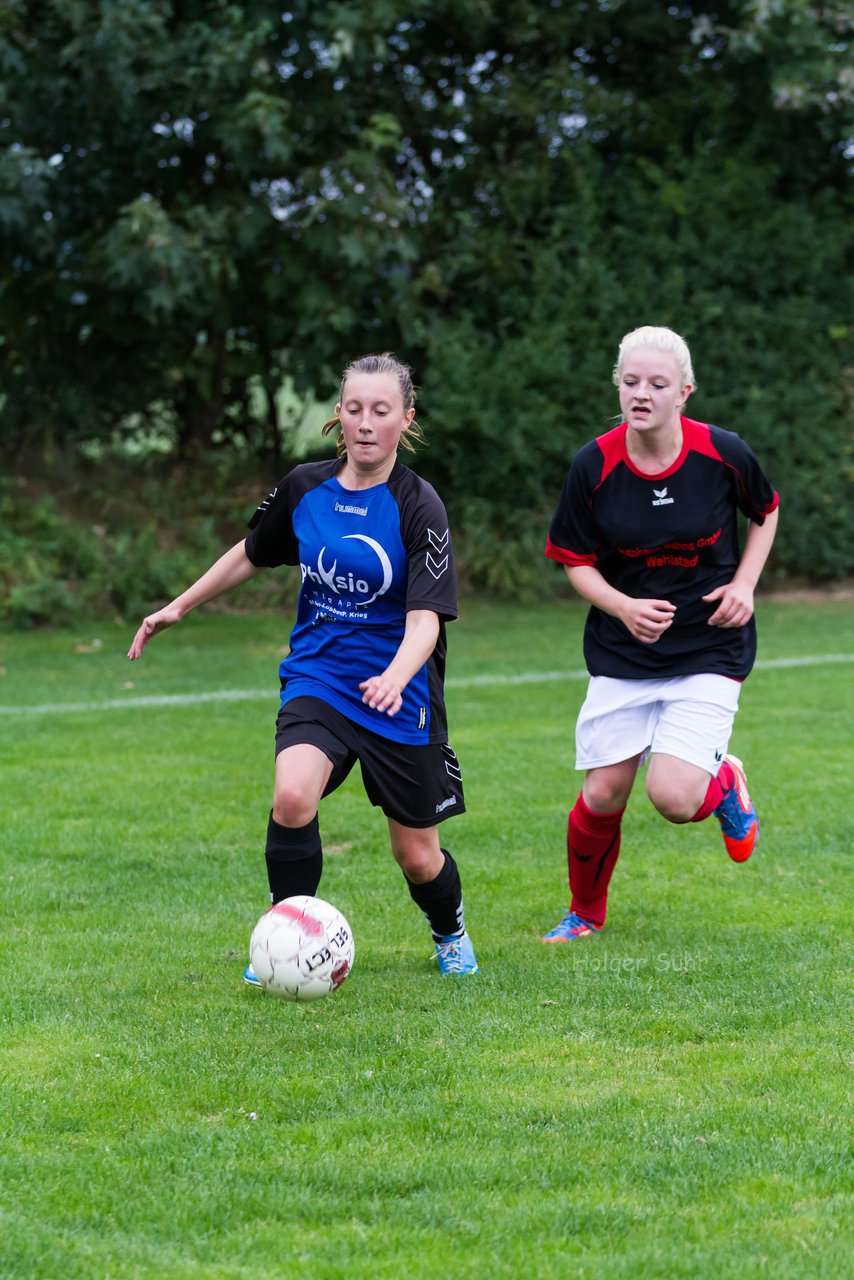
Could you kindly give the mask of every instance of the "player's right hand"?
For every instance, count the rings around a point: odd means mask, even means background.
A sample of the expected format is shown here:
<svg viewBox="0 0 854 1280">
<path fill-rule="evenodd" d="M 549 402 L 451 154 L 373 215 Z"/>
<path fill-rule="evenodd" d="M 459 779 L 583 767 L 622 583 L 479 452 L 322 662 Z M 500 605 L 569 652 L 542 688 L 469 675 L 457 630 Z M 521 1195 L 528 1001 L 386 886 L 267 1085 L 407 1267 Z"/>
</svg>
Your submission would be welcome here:
<svg viewBox="0 0 854 1280">
<path fill-rule="evenodd" d="M 138 659 L 141 655 L 150 638 L 178 622 L 183 615 L 171 606 L 167 606 L 144 619 L 133 640 L 127 655 L 130 660 Z"/>
<path fill-rule="evenodd" d="M 652 599 L 634 599 L 627 597 L 626 602 L 619 616 L 632 635 L 642 643 L 651 644 L 656 642 L 672 623 L 676 612 L 676 607 L 668 601 Z"/>
</svg>

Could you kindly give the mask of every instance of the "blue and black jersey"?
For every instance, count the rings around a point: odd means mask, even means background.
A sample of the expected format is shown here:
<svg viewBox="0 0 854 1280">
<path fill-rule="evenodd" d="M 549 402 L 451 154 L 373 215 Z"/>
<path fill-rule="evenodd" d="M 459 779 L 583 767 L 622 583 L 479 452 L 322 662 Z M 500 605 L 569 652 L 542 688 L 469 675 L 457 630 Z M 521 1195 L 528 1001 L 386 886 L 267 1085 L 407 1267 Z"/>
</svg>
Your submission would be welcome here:
<svg viewBox="0 0 854 1280">
<path fill-rule="evenodd" d="M 397 460 L 388 481 L 360 491 L 345 490 L 336 478 L 343 461 L 339 458 L 296 466 L 254 512 L 244 549 L 255 566 L 300 565 L 302 579 L 296 621 L 290 637 L 290 652 L 280 665 L 283 702 L 302 695 L 324 699 L 350 719 L 393 741 L 420 744 L 448 742 L 443 686 L 446 649 L 445 622 L 457 616 L 455 565 L 445 509 L 434 488 Z M 432 655 L 404 690 L 402 709 L 392 718 L 363 704 L 359 682 L 386 669 L 403 639 L 407 611 L 423 609 L 437 613 L 440 621 L 439 637 Z"/>
<path fill-rule="evenodd" d="M 708 627 L 708 621 L 718 604 L 703 602 L 703 596 L 732 580 L 740 560 L 738 511 L 760 526 L 778 504 L 778 497 L 749 446 L 734 433 L 682 417 L 683 446 L 678 458 L 663 473 L 651 475 L 639 471 L 628 457 L 625 422 L 580 449 L 568 474 L 549 531 L 546 555 L 566 566 L 594 565 L 612 587 L 635 599 L 665 599 L 677 607 L 673 623 L 653 645 L 636 640 L 622 622 L 593 606 L 585 625 L 584 654 L 590 674 L 622 678 L 664 678 L 709 672 L 743 680 L 755 661 L 756 637 L 754 620 L 739 628 Z"/>
</svg>

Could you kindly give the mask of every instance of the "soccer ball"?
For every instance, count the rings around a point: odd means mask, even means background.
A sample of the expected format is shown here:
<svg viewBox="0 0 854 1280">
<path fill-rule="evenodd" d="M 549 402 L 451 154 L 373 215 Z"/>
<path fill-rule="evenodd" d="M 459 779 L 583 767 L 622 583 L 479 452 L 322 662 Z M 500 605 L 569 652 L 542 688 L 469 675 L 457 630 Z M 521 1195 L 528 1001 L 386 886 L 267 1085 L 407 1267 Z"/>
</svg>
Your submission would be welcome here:
<svg viewBox="0 0 854 1280">
<path fill-rule="evenodd" d="M 343 983 L 351 969 L 354 957 L 354 940 L 348 923 L 340 911 L 326 901 L 310 896 L 296 896 L 278 902 L 262 915 L 251 935 L 249 951 L 250 963 L 263 988 L 271 994 L 287 1000 L 300 1002 L 318 999 L 328 995 Z"/>
</svg>

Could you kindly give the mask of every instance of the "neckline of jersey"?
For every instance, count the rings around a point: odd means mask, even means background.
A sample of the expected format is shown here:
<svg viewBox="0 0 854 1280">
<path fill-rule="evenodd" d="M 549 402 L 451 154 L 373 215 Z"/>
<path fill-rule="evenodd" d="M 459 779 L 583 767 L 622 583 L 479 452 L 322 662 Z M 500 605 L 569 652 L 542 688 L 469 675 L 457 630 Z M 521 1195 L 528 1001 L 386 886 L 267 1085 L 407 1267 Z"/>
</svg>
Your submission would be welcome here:
<svg viewBox="0 0 854 1280">
<path fill-rule="evenodd" d="M 367 494 L 382 487 L 387 486 L 402 465 L 397 458 L 392 470 L 387 478 L 365 488 L 359 489 L 351 489 L 346 487 L 341 483 L 338 473 L 333 473 L 328 480 L 335 485 L 342 494 L 350 495 Z M 343 468 L 343 460 L 342 458 L 339 470 Z"/>
<path fill-rule="evenodd" d="M 652 480 L 660 480 L 669 476 L 679 469 L 685 459 L 690 448 L 687 426 L 687 420 L 683 417 L 679 417 L 682 430 L 682 445 L 679 453 L 672 463 L 662 470 L 657 472 L 649 472 L 641 470 L 631 459 L 628 449 L 627 441 L 628 423 L 624 421 L 621 425 L 623 429 L 622 450 L 624 463 L 632 473 L 640 478 Z"/>
</svg>

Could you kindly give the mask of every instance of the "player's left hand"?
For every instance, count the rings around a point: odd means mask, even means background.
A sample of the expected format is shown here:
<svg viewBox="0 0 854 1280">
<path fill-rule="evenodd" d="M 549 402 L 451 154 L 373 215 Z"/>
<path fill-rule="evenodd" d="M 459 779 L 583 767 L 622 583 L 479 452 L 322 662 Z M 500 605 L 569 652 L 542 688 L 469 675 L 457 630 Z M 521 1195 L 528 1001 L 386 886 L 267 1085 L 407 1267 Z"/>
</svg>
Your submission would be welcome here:
<svg viewBox="0 0 854 1280">
<path fill-rule="evenodd" d="M 359 683 L 359 687 L 363 692 L 362 701 L 373 709 L 386 713 L 391 716 L 395 715 L 401 709 L 403 688 L 400 684 L 384 675 L 369 678 Z"/>
<path fill-rule="evenodd" d="M 726 628 L 733 628 L 745 625 L 752 618 L 754 611 L 753 590 L 734 581 L 713 590 L 701 598 L 708 603 L 719 602 L 718 607 L 708 620 L 708 625 Z"/>
</svg>

